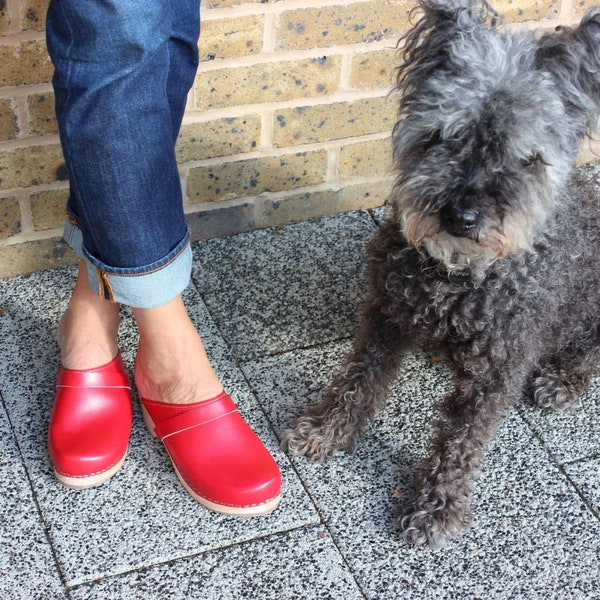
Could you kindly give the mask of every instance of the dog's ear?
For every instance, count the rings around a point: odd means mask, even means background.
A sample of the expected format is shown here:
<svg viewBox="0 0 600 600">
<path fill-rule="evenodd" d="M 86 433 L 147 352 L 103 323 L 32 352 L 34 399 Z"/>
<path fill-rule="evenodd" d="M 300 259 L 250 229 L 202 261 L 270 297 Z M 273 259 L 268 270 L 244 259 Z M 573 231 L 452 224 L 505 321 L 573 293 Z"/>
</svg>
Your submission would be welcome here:
<svg viewBox="0 0 600 600">
<path fill-rule="evenodd" d="M 538 67 L 551 75 L 562 93 L 568 110 L 574 115 L 583 119 L 585 127 L 590 131 L 597 128 L 597 121 L 600 114 L 600 8 L 595 8 L 588 11 L 577 28 L 558 27 L 553 33 L 544 34 L 539 40 L 536 58 Z"/>
<path fill-rule="evenodd" d="M 457 36 L 470 32 L 473 28 L 488 23 L 495 27 L 498 15 L 486 0 L 419 0 L 415 11 L 422 14 L 416 24 L 399 40 L 398 45 L 401 50 L 401 63 L 397 70 L 396 77 L 398 89 L 405 95 L 414 89 L 416 82 L 426 80 L 431 74 L 445 65 L 448 59 L 448 47 Z"/>
</svg>

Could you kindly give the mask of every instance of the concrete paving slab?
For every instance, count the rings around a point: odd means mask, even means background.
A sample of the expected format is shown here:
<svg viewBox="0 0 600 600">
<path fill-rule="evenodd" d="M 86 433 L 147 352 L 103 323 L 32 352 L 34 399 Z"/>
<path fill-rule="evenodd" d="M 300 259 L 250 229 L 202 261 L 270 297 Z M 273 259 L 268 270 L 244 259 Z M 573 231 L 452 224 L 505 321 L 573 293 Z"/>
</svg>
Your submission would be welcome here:
<svg viewBox="0 0 600 600">
<path fill-rule="evenodd" d="M 72 600 L 165 600 L 188 600 L 192 599 L 215 600 L 262 600 L 269 598 L 281 600 L 292 599 L 352 600 L 364 598 L 347 566 L 343 561 L 327 531 L 321 527 L 308 527 L 304 529 L 259 539 L 220 550 L 135 572 L 78 587 L 71 592 Z"/>
<path fill-rule="evenodd" d="M 586 459 L 567 464 L 564 468 L 567 474 L 595 513 L 597 517 L 600 517 L 600 457 Z"/>
<path fill-rule="evenodd" d="M 356 307 L 364 292 L 364 263 L 365 247 L 375 231 L 375 223 L 368 212 L 360 211 L 313 221 L 212 240 L 195 246 L 194 281 L 221 333 L 237 358 L 246 359 L 329 341 L 354 332 Z"/>
<path fill-rule="evenodd" d="M 562 412 L 543 411 L 536 407 L 525 404 L 521 407 L 522 415 L 541 438 L 551 454 L 560 464 L 564 464 L 586 458 L 600 456 L 600 376 L 592 380 L 590 388 L 582 394 L 579 406 Z"/>
<path fill-rule="evenodd" d="M 51 548 L 31 490 L 29 479 L 16 444 L 4 406 L 0 403 L 0 515 L 0 538 L 1 542 L 0 561 L 0 597 L 12 600 L 42 600 L 67 598 Z M 5 389 L 0 384 L 3 396 Z"/>
</svg>

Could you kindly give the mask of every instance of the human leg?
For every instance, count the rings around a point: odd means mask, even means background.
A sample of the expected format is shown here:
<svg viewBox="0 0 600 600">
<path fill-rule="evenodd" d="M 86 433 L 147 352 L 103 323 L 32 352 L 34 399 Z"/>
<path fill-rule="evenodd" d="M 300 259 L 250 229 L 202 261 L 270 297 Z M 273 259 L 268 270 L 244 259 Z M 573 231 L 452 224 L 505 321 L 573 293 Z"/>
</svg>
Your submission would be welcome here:
<svg viewBox="0 0 600 600">
<path fill-rule="evenodd" d="M 142 395 L 166 402 L 193 402 L 214 396 L 223 390 L 208 360 L 200 338 L 184 308 L 179 294 L 188 282 L 191 262 L 174 151 L 188 92 L 194 78 L 198 57 L 199 10 L 197 1 L 127 0 L 100 3 L 63 0 L 51 4 L 49 16 L 49 46 L 58 69 L 54 81 L 57 92 L 57 114 L 72 186 L 69 208 L 74 222 L 67 227 L 70 245 L 86 258 L 86 268 L 93 287 L 103 297 L 133 306 L 140 333 L 140 343 L 135 376 Z M 65 345 L 73 346 L 72 333 L 78 343 L 82 331 L 93 337 L 78 303 L 63 321 L 62 336 Z M 78 298 L 81 287 L 76 287 L 74 298 Z M 107 41 L 105 32 L 110 30 L 112 39 Z"/>
<path fill-rule="evenodd" d="M 195 0 L 125 0 L 81 3 L 77 0 L 52 0 L 48 15 L 48 45 L 57 70 L 54 79 L 59 130 L 72 185 L 68 209 L 71 220 L 64 232 L 69 243 L 86 261 L 80 280 L 87 274 L 91 290 L 108 301 L 131 305 L 141 334 L 135 376 L 152 432 L 161 437 L 181 479 L 194 496 L 212 509 L 233 514 L 261 514 L 273 509 L 279 501 L 280 473 L 272 458 L 234 408 L 213 371 L 200 338 L 184 308 L 180 294 L 189 281 L 191 257 L 181 202 L 181 192 L 173 145 L 179 130 L 187 93 L 196 68 L 198 4 Z M 76 286 L 74 298 L 60 328 L 61 346 L 73 349 L 84 336 L 74 336 L 79 328 L 88 332 L 82 306 L 83 291 Z M 185 431 L 169 429 L 171 424 L 185 420 Z M 216 427 L 227 435 L 215 435 Z"/>
<path fill-rule="evenodd" d="M 199 5 L 198 0 L 125 0 L 98 2 L 80 2 L 76 0 L 52 0 L 48 13 L 48 46 L 56 68 L 54 79 L 57 114 L 65 156 L 71 178 L 70 221 L 66 229 L 69 243 L 84 259 L 71 304 L 59 327 L 59 342 L 63 350 L 63 366 L 82 364 L 76 355 L 82 355 L 85 367 L 106 362 L 85 349 L 107 333 L 93 330 L 99 318 L 105 326 L 111 323 L 113 351 L 116 343 L 117 306 L 96 299 L 83 287 L 83 276 L 87 274 L 93 290 L 106 299 L 135 306 L 159 306 L 174 299 L 189 281 L 191 258 L 182 208 L 180 183 L 173 146 L 178 133 L 187 95 L 195 74 L 198 59 Z M 93 306 L 100 312 L 91 319 L 86 310 Z"/>
<path fill-rule="evenodd" d="M 49 435 L 49 449 L 58 479 L 75 487 L 88 487 L 107 480 L 123 462 L 131 426 L 131 406 L 126 375 L 118 353 L 117 338 L 119 302 L 155 305 L 171 300 L 188 284 L 192 259 L 183 215 L 179 179 L 172 143 L 178 132 L 188 90 L 196 68 L 195 31 L 200 20 L 197 1 L 163 3 L 159 0 L 88 1 L 53 0 L 49 7 L 47 23 L 48 47 L 56 68 L 54 79 L 57 118 L 71 183 L 69 206 L 70 221 L 65 230 L 69 242 L 82 258 L 78 279 L 70 303 L 58 326 L 61 365 Z M 173 12 L 187 23 L 182 32 L 172 33 Z M 108 415 L 119 423 L 109 429 L 115 436 L 101 430 Z M 94 414 L 91 424 L 81 416 L 86 414 Z M 95 413 L 91 408 L 101 405 L 104 410 Z M 91 429 L 101 433 L 95 437 L 89 434 Z"/>
</svg>

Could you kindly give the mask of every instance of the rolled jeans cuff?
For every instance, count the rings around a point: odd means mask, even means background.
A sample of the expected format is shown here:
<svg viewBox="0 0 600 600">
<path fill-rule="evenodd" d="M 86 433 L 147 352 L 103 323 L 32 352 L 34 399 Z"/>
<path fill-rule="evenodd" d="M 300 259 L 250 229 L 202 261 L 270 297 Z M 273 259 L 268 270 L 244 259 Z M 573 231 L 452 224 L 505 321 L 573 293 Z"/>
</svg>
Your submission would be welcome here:
<svg viewBox="0 0 600 600">
<path fill-rule="evenodd" d="M 166 304 L 180 295 L 189 284 L 192 270 L 192 254 L 187 231 L 184 238 L 168 255 L 153 264 L 136 268 L 116 268 L 106 265 L 88 253 L 85 249 L 81 230 L 71 222 L 67 222 L 64 229 L 63 238 L 79 257 L 86 261 L 90 288 L 104 299 L 136 308 L 154 308 Z"/>
</svg>

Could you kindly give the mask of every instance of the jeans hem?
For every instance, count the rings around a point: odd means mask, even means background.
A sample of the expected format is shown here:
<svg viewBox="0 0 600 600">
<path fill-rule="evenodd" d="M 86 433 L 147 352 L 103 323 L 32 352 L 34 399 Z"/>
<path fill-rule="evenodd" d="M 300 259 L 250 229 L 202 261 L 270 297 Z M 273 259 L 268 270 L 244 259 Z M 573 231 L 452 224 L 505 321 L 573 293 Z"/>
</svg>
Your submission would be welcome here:
<svg viewBox="0 0 600 600">
<path fill-rule="evenodd" d="M 65 224 L 63 238 L 79 257 L 86 261 L 89 284 L 91 289 L 104 299 L 136 308 L 155 308 L 166 304 L 181 294 L 189 284 L 192 267 L 192 255 L 188 232 L 175 249 L 162 259 L 144 267 L 130 268 L 112 268 L 91 256 L 84 248 L 81 230 L 73 223 L 69 221 Z"/>
</svg>

